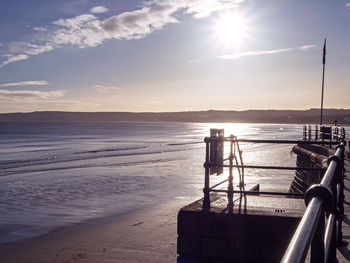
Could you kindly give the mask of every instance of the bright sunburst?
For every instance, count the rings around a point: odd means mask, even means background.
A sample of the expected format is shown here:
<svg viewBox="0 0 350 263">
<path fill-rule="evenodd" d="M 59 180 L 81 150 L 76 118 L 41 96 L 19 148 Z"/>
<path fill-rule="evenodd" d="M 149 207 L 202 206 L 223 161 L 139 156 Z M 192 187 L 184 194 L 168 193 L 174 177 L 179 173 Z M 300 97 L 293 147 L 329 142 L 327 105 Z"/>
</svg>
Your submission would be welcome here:
<svg viewBox="0 0 350 263">
<path fill-rule="evenodd" d="M 221 45 L 230 46 L 237 46 L 241 45 L 245 41 L 249 34 L 249 29 L 246 18 L 241 14 L 237 12 L 226 13 L 221 15 L 217 20 L 214 26 L 215 35 L 216 39 L 220 42 Z"/>
</svg>

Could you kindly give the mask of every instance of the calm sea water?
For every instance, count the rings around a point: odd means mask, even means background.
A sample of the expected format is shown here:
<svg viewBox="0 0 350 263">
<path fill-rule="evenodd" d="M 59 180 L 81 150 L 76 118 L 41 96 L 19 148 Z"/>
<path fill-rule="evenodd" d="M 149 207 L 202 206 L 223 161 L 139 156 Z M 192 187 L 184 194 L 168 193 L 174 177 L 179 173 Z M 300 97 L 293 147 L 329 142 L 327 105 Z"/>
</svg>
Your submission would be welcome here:
<svg viewBox="0 0 350 263">
<path fill-rule="evenodd" d="M 175 123 L 0 123 L 0 243 L 10 242 L 46 233 L 57 227 L 90 219 L 121 213 L 125 213 L 173 198 L 194 197 L 201 197 L 204 177 L 203 165 L 205 149 L 203 138 L 208 135 L 210 127 L 225 128 L 225 135 L 234 134 L 240 138 L 273 139 L 301 139 L 302 125 L 254 124 L 207 124 Z M 280 165 L 295 166 L 295 157 L 291 152 L 291 145 L 242 144 L 244 163 L 249 164 Z M 246 183 L 261 183 L 261 189 L 287 190 L 294 172 L 246 170 Z M 212 176 L 213 183 L 224 178 L 223 176 Z"/>
</svg>

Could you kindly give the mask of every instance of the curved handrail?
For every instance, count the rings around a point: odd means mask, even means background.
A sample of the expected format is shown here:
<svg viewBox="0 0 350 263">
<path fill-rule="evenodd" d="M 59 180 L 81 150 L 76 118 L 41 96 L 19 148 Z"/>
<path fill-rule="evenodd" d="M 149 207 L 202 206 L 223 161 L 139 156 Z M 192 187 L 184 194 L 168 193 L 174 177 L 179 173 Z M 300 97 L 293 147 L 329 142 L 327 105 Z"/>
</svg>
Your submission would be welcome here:
<svg viewBox="0 0 350 263">
<path fill-rule="evenodd" d="M 305 198 L 307 208 L 297 228 L 281 262 L 286 263 L 293 263 L 304 262 L 311 244 L 311 262 L 327 262 L 335 258 L 336 240 L 336 220 L 333 219 L 336 215 L 338 206 L 344 205 L 336 198 L 340 195 L 339 191 L 343 191 L 342 183 L 343 177 L 343 161 L 346 142 L 343 139 L 337 147 L 335 154 L 328 159 L 329 164 L 327 169 L 320 184 L 311 186 L 307 192 Z M 324 222 L 325 212 L 329 213 L 326 232 Z M 342 231 L 338 227 L 338 231 Z M 318 229 L 317 234 L 315 229 Z"/>
</svg>

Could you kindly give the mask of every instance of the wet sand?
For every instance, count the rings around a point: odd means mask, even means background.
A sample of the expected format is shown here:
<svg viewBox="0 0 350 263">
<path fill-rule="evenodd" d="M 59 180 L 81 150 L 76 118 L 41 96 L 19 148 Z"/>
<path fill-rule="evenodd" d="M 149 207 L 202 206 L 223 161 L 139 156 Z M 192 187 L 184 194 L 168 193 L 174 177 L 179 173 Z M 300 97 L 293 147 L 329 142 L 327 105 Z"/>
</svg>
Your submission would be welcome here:
<svg viewBox="0 0 350 263">
<path fill-rule="evenodd" d="M 48 234 L 19 242 L 0 245 L 0 258 L 2 263 L 43 263 L 58 262 L 62 263 L 75 262 L 150 262 L 160 262 L 164 263 L 171 262 L 176 262 L 177 217 L 177 213 L 181 207 L 196 199 L 197 198 L 174 199 L 150 208 L 137 211 L 130 214 L 119 216 L 112 216 L 107 218 L 92 220 L 87 222 L 69 226 L 58 229 Z"/>
</svg>

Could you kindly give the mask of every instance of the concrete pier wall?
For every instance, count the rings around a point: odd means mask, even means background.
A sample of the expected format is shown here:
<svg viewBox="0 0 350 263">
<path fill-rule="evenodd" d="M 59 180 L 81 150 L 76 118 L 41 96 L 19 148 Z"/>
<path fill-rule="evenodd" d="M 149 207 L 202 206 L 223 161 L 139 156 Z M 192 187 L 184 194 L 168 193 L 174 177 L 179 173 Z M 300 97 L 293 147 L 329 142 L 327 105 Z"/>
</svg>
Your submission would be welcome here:
<svg viewBox="0 0 350 263">
<path fill-rule="evenodd" d="M 203 199 L 197 201 L 181 209 L 178 215 L 178 232 L 177 251 L 179 256 L 177 262 L 180 263 L 232 263 L 236 262 L 263 263 L 267 263 L 280 262 L 283 255 L 293 234 L 296 229 L 305 210 L 304 199 L 279 198 L 263 196 L 238 195 L 233 197 L 233 204 L 230 206 L 226 195 L 214 194 L 210 194 L 211 206 L 209 210 L 203 208 Z"/>
<path fill-rule="evenodd" d="M 231 195 L 210 193 L 210 207 L 203 206 L 203 198 L 182 208 L 178 215 L 178 238 L 177 243 L 178 263 L 231 263 L 235 262 L 258 263 L 269 263 L 280 262 L 285 251 L 305 211 L 304 198 L 289 198 L 289 196 L 269 196 L 263 195 L 257 196 L 241 194 Z M 299 144 L 293 147 L 293 151 L 297 156 L 296 164 L 298 167 L 327 168 L 328 157 L 333 154 L 334 150 L 324 146 Z M 296 172 L 289 191 L 296 193 L 304 193 L 311 185 L 319 183 L 323 177 L 324 171 L 309 171 L 301 170 Z"/>
<path fill-rule="evenodd" d="M 326 168 L 327 168 L 327 161 L 328 157 L 334 153 L 333 149 L 324 146 L 318 145 L 314 145 L 300 144 L 293 147 L 292 151 L 297 155 L 296 166 L 299 167 Z M 324 171 L 310 171 L 300 170 L 296 171 L 292 182 L 289 189 L 289 192 L 296 193 L 305 193 L 310 186 L 314 184 L 320 183 L 324 173 Z"/>
</svg>

